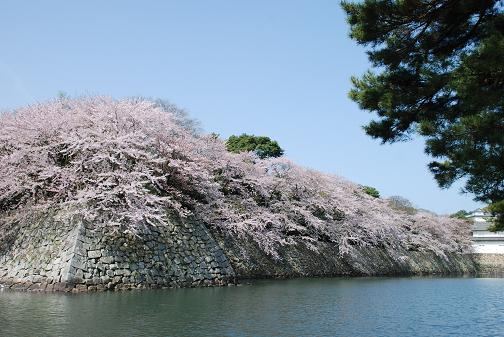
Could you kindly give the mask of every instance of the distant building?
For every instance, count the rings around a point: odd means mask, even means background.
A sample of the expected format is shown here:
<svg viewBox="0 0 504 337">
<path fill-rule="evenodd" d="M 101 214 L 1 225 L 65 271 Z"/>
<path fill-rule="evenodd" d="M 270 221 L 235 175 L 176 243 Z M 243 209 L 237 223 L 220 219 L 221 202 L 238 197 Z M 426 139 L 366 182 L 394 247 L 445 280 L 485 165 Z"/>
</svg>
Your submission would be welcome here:
<svg viewBox="0 0 504 337">
<path fill-rule="evenodd" d="M 475 253 L 502 254 L 504 254 L 504 231 L 496 232 L 492 232 L 487 229 L 491 224 L 492 217 L 491 214 L 481 209 L 477 209 L 468 215 L 467 218 L 472 221 L 472 243 Z"/>
</svg>

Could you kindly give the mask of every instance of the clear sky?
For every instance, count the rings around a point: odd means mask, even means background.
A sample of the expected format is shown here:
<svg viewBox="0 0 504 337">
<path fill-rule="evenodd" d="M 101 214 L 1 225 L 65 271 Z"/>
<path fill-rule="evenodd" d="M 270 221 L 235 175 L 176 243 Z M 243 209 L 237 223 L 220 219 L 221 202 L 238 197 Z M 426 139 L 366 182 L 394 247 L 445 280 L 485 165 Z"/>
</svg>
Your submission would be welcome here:
<svg viewBox="0 0 504 337">
<path fill-rule="evenodd" d="M 429 159 L 423 152 L 423 140 L 384 146 L 365 135 L 361 128 L 373 116 L 359 108 L 346 96 L 350 88 L 350 75 L 361 75 L 369 66 L 364 49 L 348 38 L 348 28 L 338 0 L 238 1 L 234 0 L 122 1 L 36 1 L 2 0 L 0 4 L 0 108 L 8 109 L 53 98 L 61 91 L 73 96 L 101 94 L 116 97 L 143 96 L 167 99 L 185 109 L 203 124 L 205 131 L 218 133 L 223 137 L 243 133 L 266 135 L 278 140 L 289 158 L 305 166 L 343 176 L 355 182 L 376 187 L 383 196 L 400 195 L 410 199 L 416 206 L 442 213 L 450 213 L 460 209 L 473 209 L 479 206 L 471 200 L 473 196 L 459 194 L 460 184 L 448 190 L 440 190 L 426 167 Z"/>
</svg>

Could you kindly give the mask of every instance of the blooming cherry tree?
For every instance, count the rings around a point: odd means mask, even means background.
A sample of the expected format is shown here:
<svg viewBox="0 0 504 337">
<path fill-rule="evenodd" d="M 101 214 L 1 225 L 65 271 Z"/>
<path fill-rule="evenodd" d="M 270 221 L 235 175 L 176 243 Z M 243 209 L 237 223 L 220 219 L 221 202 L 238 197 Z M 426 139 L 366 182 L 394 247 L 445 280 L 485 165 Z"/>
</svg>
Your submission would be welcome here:
<svg viewBox="0 0 504 337">
<path fill-rule="evenodd" d="M 359 186 L 339 177 L 303 168 L 284 158 L 261 159 L 252 153 L 233 154 L 226 151 L 224 142 L 213 136 L 200 134 L 182 120 L 185 114 L 173 106 L 145 99 L 130 99 L 116 100 L 106 97 L 91 97 L 76 99 L 61 99 L 26 107 L 0 115 L 0 234 L 5 235 L 8 223 L 21 223 L 23 214 L 63 207 L 68 207 L 97 227 L 111 233 L 128 231 L 134 233 L 147 231 L 154 226 L 165 226 L 171 216 L 195 218 L 228 235 L 252 240 L 268 254 L 277 258 L 280 245 L 304 244 L 315 251 L 320 241 L 332 244 L 340 254 L 352 254 L 355 248 L 369 246 L 385 248 L 394 257 L 401 259 L 401 251 L 410 250 L 430 251 L 442 256 L 452 252 L 464 252 L 469 250 L 469 228 L 466 222 L 419 211 L 412 215 L 392 209 L 385 200 L 367 196 Z"/>
</svg>

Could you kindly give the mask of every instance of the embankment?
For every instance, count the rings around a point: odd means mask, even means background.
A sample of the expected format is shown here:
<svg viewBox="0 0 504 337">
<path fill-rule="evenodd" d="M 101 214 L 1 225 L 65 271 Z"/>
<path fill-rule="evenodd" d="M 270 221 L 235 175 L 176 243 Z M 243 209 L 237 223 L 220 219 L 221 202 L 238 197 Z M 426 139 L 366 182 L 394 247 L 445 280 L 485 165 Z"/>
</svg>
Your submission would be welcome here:
<svg viewBox="0 0 504 337">
<path fill-rule="evenodd" d="M 29 221 L 30 225 L 14 226 L 17 230 L 2 247 L 0 258 L 0 285 L 16 290 L 76 292 L 171 287 L 190 287 L 235 284 L 238 279 L 255 278 L 281 278 L 311 276 L 446 275 L 483 275 L 500 276 L 504 268 L 504 256 L 483 256 L 479 254 L 451 254 L 441 257 L 429 252 L 413 251 L 403 251 L 392 256 L 385 250 L 378 247 L 357 247 L 352 254 L 340 255 L 336 246 L 329 242 L 319 241 L 310 249 L 302 243 L 283 246 L 279 249 L 279 257 L 275 258 L 264 253 L 253 240 L 226 235 L 195 221 L 172 219 L 170 226 L 163 228 L 152 228 L 144 233 L 106 235 L 86 225 L 84 221 L 71 215 L 54 212 L 49 214 L 33 216 Z"/>
</svg>

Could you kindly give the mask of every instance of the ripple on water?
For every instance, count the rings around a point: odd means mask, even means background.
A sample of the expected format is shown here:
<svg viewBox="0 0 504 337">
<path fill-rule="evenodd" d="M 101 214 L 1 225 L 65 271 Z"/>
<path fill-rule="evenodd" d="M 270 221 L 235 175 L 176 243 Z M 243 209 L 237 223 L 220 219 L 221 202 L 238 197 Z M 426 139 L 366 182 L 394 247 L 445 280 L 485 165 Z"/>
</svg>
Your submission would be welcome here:
<svg viewBox="0 0 504 337">
<path fill-rule="evenodd" d="M 236 287 L 159 290 L 71 295 L 67 294 L 47 294 L 0 291 L 0 336 L 50 335 L 59 336 L 115 336 L 134 335 L 157 336 L 336 336 L 495 336 L 504 335 L 504 279 L 452 278 L 325 278 L 272 281 L 257 281 L 252 284 Z"/>
</svg>

